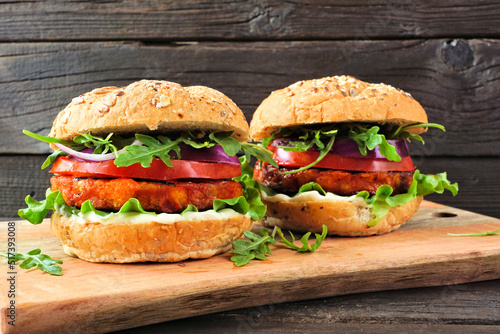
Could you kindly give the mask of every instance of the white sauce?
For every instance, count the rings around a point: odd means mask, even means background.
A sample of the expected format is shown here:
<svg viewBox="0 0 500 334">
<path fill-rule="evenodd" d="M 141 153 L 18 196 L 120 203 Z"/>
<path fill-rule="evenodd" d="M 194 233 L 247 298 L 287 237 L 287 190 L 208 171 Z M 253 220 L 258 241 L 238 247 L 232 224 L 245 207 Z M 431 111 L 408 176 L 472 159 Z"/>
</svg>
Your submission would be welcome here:
<svg viewBox="0 0 500 334">
<path fill-rule="evenodd" d="M 337 202 L 340 201 L 353 202 L 361 206 L 372 207 L 365 204 L 365 202 L 363 198 L 355 195 L 351 196 L 342 196 L 327 192 L 325 196 L 321 195 L 317 190 L 311 190 L 291 197 L 287 195 L 283 194 L 277 194 L 272 196 L 268 196 L 265 192 L 262 192 L 262 198 L 270 202 L 274 202 L 278 201 L 283 202 L 296 202 L 319 201 L 333 201 Z"/>
<path fill-rule="evenodd" d="M 164 224 L 171 224 L 181 221 L 217 220 L 230 218 L 241 214 L 231 209 L 227 208 L 216 212 L 213 210 L 209 210 L 201 212 L 187 212 L 182 215 L 181 214 L 165 213 L 161 213 L 156 215 L 134 212 L 130 212 L 118 214 L 112 214 L 106 217 L 102 217 L 91 212 L 85 214 L 79 213 L 73 216 L 78 221 L 82 223 L 91 222 L 105 224 L 111 224 L 130 223 L 135 224 L 152 222 L 152 221 Z M 60 209 L 58 211 L 60 214 L 69 215 Z"/>
</svg>

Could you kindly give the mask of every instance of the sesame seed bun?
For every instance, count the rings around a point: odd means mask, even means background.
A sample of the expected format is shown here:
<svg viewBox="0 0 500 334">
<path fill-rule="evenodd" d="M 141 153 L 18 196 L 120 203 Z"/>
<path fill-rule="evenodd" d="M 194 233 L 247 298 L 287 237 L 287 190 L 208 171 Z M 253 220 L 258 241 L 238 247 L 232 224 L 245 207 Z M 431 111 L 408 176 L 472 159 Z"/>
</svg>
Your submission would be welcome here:
<svg viewBox="0 0 500 334">
<path fill-rule="evenodd" d="M 337 76 L 297 82 L 283 89 L 275 91 L 261 103 L 255 112 L 250 127 L 250 136 L 256 140 L 261 140 L 283 127 L 328 123 L 351 122 L 369 122 L 385 124 L 402 124 L 427 123 L 427 116 L 422 106 L 407 93 L 389 85 L 368 83 L 349 76 Z M 421 128 L 412 130 L 416 133 L 421 133 L 425 131 Z"/>
<path fill-rule="evenodd" d="M 184 87 L 176 83 L 164 81 L 142 80 L 123 87 L 105 87 L 96 89 L 75 98 L 55 119 L 49 136 L 67 140 L 73 138 L 80 133 L 102 134 L 115 133 L 136 133 L 156 131 L 162 132 L 198 130 L 205 131 L 234 131 L 233 137 L 241 142 L 249 140 L 248 125 L 242 112 L 231 99 L 220 92 L 211 88 L 202 86 L 194 86 Z"/>
</svg>

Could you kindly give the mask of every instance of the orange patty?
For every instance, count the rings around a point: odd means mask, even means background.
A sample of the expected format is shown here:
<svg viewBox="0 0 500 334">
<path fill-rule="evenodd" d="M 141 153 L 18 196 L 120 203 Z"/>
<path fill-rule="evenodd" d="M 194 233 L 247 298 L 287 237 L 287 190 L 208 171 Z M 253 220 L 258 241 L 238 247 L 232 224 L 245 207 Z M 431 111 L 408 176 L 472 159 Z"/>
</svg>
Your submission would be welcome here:
<svg viewBox="0 0 500 334">
<path fill-rule="evenodd" d="M 291 174 L 279 174 L 282 172 L 294 169 L 292 168 L 276 168 L 268 164 L 262 164 L 261 170 L 257 163 L 254 173 L 254 177 L 258 182 L 270 187 L 279 192 L 292 195 L 297 193 L 301 186 L 310 182 L 315 182 L 322 186 L 325 191 L 344 196 L 349 196 L 357 194 L 361 191 L 366 190 L 372 195 L 374 195 L 378 187 L 385 184 L 389 185 L 394 189 L 393 194 L 406 193 L 413 179 L 413 172 L 353 172 L 338 170 L 331 170 L 310 168 L 304 171 Z"/>
<path fill-rule="evenodd" d="M 79 178 L 68 176 L 56 176 L 51 177 L 51 190 L 60 190 L 65 201 L 69 206 L 80 207 L 87 200 L 91 200 L 94 207 L 101 210 L 119 210 L 124 203 L 131 198 L 136 198 L 145 210 L 159 212 L 173 213 L 182 212 L 190 203 L 200 210 L 212 209 L 215 198 L 225 199 L 234 198 L 242 195 L 242 187 L 238 182 L 230 181 L 171 182 L 161 182 L 139 181 L 129 178 L 105 179 Z"/>
</svg>

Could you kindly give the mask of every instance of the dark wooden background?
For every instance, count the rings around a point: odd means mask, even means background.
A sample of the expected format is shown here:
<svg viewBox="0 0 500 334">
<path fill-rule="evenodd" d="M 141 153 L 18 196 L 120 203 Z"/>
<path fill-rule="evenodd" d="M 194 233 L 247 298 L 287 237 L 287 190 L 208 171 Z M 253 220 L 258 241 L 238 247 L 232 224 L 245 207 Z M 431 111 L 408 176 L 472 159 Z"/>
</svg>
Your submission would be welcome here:
<svg viewBox="0 0 500 334">
<path fill-rule="evenodd" d="M 413 145 L 412 153 L 421 170 L 427 173 L 448 171 L 449 179 L 460 182 L 459 196 L 428 196 L 430 200 L 500 218 L 500 56 L 500 3 L 493 1 L 343 1 L 201 1 L 197 0 L 179 1 L 93 1 L 59 0 L 55 1 L 0 1 L 0 217 L 15 217 L 27 193 L 41 199 L 48 184 L 49 174 L 39 167 L 50 149 L 21 134 L 22 128 L 46 135 L 55 116 L 74 97 L 99 86 L 124 85 L 142 78 L 166 79 L 186 85 L 197 84 L 207 85 L 222 91 L 236 102 L 250 119 L 258 103 L 271 92 L 299 80 L 347 73 L 366 81 L 387 83 L 410 92 L 427 110 L 430 121 L 446 125 L 447 133 L 432 129 L 426 134 L 427 145 Z"/>
<path fill-rule="evenodd" d="M 171 80 L 185 85 L 202 84 L 221 90 L 240 106 L 249 120 L 256 107 L 270 92 L 300 80 L 347 73 L 366 81 L 387 83 L 410 92 L 427 110 L 430 121 L 446 125 L 447 133 L 431 129 L 426 135 L 426 146 L 412 145 L 412 154 L 421 171 L 428 173 L 448 171 L 449 179 L 460 182 L 459 196 L 427 196 L 430 200 L 500 218 L 500 3 L 496 1 L 450 1 L 376 0 L 208 1 L 110 0 L 0 1 L 0 217 L 15 217 L 27 193 L 41 199 L 49 183 L 49 174 L 40 167 L 49 150 L 46 144 L 39 144 L 21 134 L 23 128 L 46 135 L 56 114 L 76 96 L 100 86 L 123 85 L 142 78 Z M 180 331 L 203 332 L 330 332 L 359 333 L 437 332 L 442 333 L 498 332 L 499 287 L 499 280 L 454 286 L 380 292 L 250 308 L 176 321 L 148 328 L 149 332 Z M 140 334 L 146 329 L 126 331 Z"/>
</svg>

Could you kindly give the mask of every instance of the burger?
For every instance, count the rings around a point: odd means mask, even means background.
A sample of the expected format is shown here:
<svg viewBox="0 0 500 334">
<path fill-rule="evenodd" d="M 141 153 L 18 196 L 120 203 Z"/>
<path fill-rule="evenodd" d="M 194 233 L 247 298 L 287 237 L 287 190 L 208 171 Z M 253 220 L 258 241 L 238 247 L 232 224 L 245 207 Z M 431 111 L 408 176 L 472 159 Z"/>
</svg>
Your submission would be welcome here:
<svg viewBox="0 0 500 334">
<path fill-rule="evenodd" d="M 327 226 L 328 234 L 343 236 L 362 236 L 383 234 L 395 230 L 410 219 L 418 209 L 424 195 L 435 192 L 441 193 L 446 189 L 456 195 L 458 186 L 449 182 L 445 173 L 424 176 L 414 165 L 409 154 L 408 142 L 412 140 L 424 142 L 420 134 L 432 127 L 444 130 L 443 126 L 428 122 L 426 113 L 420 104 L 407 93 L 389 85 L 368 83 L 349 76 L 337 76 L 297 82 L 283 89 L 275 91 L 259 105 L 249 126 L 252 139 L 262 141 L 262 145 L 272 151 L 277 167 L 267 162 L 257 161 L 253 177 L 261 184 L 263 201 L 267 206 L 267 212 L 263 220 L 264 225 L 275 226 L 300 231 L 321 232 L 323 224 Z"/>
<path fill-rule="evenodd" d="M 266 150 L 248 142 L 248 125 L 242 112 L 227 96 L 211 88 L 200 86 L 184 87 L 174 82 L 142 80 L 123 87 L 103 87 L 77 97 L 56 117 L 48 137 L 24 131 L 28 135 L 50 144 L 54 151 L 46 160 L 42 168 L 52 165 L 50 186 L 44 200 L 38 201 L 29 196 L 25 199 L 29 207 L 19 210 L 19 215 L 34 224 L 39 224 L 51 209 L 51 231 L 61 240 L 65 253 L 88 261 L 118 263 L 152 261 L 169 262 L 209 257 L 230 250 L 234 240 L 243 237 L 243 232 L 252 228 L 254 221 L 260 219 L 265 211 L 259 192 L 242 172 L 240 160 L 256 155 L 260 159 L 266 159 Z"/>
</svg>

